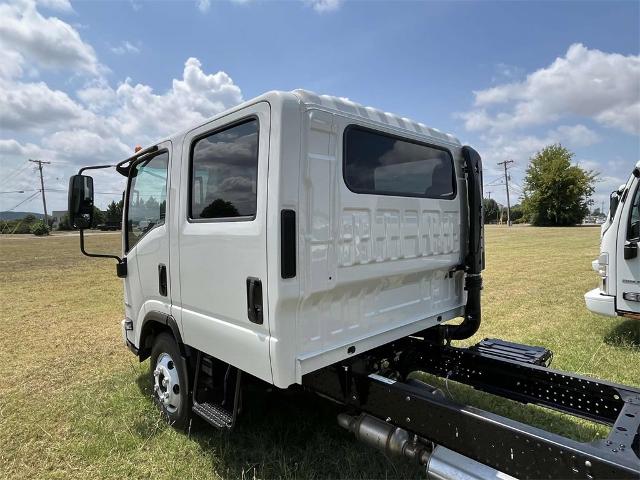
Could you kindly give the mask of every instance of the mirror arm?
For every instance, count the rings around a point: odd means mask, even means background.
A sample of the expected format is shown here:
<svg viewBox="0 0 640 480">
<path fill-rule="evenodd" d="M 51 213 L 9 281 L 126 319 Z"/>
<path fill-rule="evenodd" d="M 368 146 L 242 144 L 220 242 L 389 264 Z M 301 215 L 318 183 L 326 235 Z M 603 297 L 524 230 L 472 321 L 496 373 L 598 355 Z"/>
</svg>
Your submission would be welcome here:
<svg viewBox="0 0 640 480">
<path fill-rule="evenodd" d="M 135 161 L 148 154 L 158 152 L 158 148 L 157 144 L 152 146 L 141 150 L 132 156 L 118 163 L 115 167 L 118 172 L 124 176 L 128 177 L 130 169 L 132 165 Z"/>
<path fill-rule="evenodd" d="M 78 170 L 78 175 L 81 175 L 85 170 L 96 169 L 101 169 L 114 167 L 116 165 L 100 165 L 96 166 L 88 166 L 80 168 L 79 172 Z"/>
<path fill-rule="evenodd" d="M 123 278 L 127 276 L 127 262 L 126 258 L 121 258 L 115 255 L 105 254 L 98 254 L 90 253 L 86 252 L 84 244 L 84 229 L 79 229 L 80 237 L 80 247 L 81 251 L 84 255 L 89 257 L 104 258 L 112 258 L 118 261 L 117 268 L 117 277 Z"/>
</svg>

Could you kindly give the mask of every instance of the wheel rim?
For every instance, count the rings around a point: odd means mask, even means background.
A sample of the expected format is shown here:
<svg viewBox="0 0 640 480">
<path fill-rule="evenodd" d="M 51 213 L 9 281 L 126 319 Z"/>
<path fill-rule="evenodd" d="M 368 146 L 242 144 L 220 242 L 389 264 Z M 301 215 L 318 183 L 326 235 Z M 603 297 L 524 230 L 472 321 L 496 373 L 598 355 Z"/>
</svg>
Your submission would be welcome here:
<svg viewBox="0 0 640 480">
<path fill-rule="evenodd" d="M 181 386 L 179 381 L 179 377 L 176 365 L 170 355 L 166 353 L 161 353 L 157 359 L 155 368 L 153 372 L 154 382 L 154 394 L 161 405 L 165 408 L 168 413 L 174 413 L 179 409 L 181 401 Z"/>
</svg>

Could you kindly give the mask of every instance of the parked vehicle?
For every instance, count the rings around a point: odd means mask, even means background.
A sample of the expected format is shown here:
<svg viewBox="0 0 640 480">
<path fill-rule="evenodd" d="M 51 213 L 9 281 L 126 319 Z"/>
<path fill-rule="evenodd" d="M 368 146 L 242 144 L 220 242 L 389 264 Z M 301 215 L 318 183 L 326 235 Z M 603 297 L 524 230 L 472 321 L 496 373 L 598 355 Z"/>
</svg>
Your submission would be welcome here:
<svg viewBox="0 0 640 480">
<path fill-rule="evenodd" d="M 415 460 L 434 478 L 633 478 L 640 476 L 640 390 L 550 369 L 551 351 L 489 338 L 470 348 L 451 347 L 451 342 L 471 337 L 480 327 L 483 259 L 482 164 L 478 152 L 449 135 L 413 121 L 342 99 L 300 91 L 267 93 L 136 153 L 114 167 L 128 179 L 123 216 L 123 255 L 117 259 L 117 274 L 125 280 L 125 317 L 122 323 L 123 341 L 141 361 L 149 358 L 155 401 L 171 423 L 185 429 L 193 412 L 218 428 L 231 429 L 238 418 L 245 383 L 256 381 L 283 389 L 296 385 L 346 406 L 337 422 L 367 444 Z M 608 439 L 584 444 L 453 401 L 436 388 L 408 376 L 416 369 L 521 402 L 540 405 L 613 426 Z M 90 225 L 93 212 L 93 179 L 82 173 L 98 166 L 82 168 L 70 181 L 69 208 L 72 225 L 80 230 L 81 252 L 91 256 L 107 256 L 85 252 L 83 229 Z M 462 316 L 460 324 L 448 323 Z"/>
<path fill-rule="evenodd" d="M 585 294 L 585 301 L 588 309 L 596 313 L 609 316 L 619 316 L 640 320 L 640 258 L 638 254 L 640 239 L 640 161 L 633 170 L 629 180 L 615 191 L 611 193 L 609 213 L 601 229 L 601 244 L 599 257 L 591 264 L 600 277 L 599 287 Z"/>
<path fill-rule="evenodd" d="M 97 228 L 102 231 L 116 231 L 121 229 L 121 222 L 106 221 L 105 223 L 101 224 L 98 225 Z"/>
</svg>

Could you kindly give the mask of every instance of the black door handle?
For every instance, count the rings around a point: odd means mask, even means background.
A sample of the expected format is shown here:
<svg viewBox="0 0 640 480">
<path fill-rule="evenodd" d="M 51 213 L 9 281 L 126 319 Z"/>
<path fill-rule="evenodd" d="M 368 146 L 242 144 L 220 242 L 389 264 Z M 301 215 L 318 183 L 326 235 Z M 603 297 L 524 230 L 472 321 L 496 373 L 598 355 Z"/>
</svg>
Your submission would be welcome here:
<svg viewBox="0 0 640 480">
<path fill-rule="evenodd" d="M 263 310 L 262 287 L 261 280 L 254 277 L 248 277 L 246 281 L 247 297 L 247 309 L 248 319 L 252 322 L 258 324 L 263 324 Z"/>
<path fill-rule="evenodd" d="M 167 276 L 166 265 L 162 264 L 158 264 L 159 287 L 159 294 L 162 296 L 167 296 L 168 292 L 167 281 Z"/>
<path fill-rule="evenodd" d="M 624 245 L 624 259 L 626 260 L 630 260 L 636 258 L 638 254 L 638 242 L 634 241 L 627 241 Z"/>
</svg>

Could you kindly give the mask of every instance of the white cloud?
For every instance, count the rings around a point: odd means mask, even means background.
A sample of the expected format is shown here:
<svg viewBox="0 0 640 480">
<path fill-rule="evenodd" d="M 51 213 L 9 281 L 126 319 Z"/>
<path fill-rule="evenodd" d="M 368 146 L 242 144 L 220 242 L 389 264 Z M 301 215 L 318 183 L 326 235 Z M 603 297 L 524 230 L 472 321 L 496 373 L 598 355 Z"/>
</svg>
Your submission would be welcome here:
<svg viewBox="0 0 640 480">
<path fill-rule="evenodd" d="M 135 45 L 130 42 L 125 40 L 118 45 L 114 47 L 110 47 L 111 52 L 118 55 L 122 55 L 127 53 L 136 54 L 140 53 L 140 47 Z"/>
<path fill-rule="evenodd" d="M 113 160 L 123 156 L 136 144 L 148 144 L 177 131 L 185 129 L 243 101 L 241 90 L 225 72 L 206 74 L 197 58 L 189 58 L 185 63 L 182 78 L 173 80 L 170 89 L 163 93 L 156 93 L 150 86 L 126 80 L 114 89 L 101 80 L 77 92 L 77 102 L 64 92 L 52 89 L 44 82 L 31 83 L 14 80 L 0 80 L 0 122 L 6 131 L 22 132 L 35 131 L 42 136 L 44 146 L 73 161 L 86 161 L 87 150 L 92 143 L 96 152 L 107 154 L 110 150 Z"/>
<path fill-rule="evenodd" d="M 149 85 L 134 84 L 129 78 L 115 90 L 116 102 L 112 116 L 118 119 L 122 135 L 139 138 L 138 143 L 169 134 L 178 130 L 185 129 L 192 125 L 241 102 L 242 98 L 241 90 L 225 72 L 220 71 L 214 74 L 207 74 L 202 70 L 200 60 L 190 57 L 185 63 L 182 79 L 174 79 L 170 90 L 163 94 L 156 94 Z"/>
<path fill-rule="evenodd" d="M 575 116 L 593 119 L 603 125 L 634 134 L 640 133 L 640 56 L 607 53 L 586 47 L 581 44 L 572 44 L 564 57 L 558 58 L 550 65 L 531 73 L 523 82 L 512 82 L 475 92 L 475 109 L 461 115 L 468 130 L 499 132 L 554 122 L 568 116 Z"/>
<path fill-rule="evenodd" d="M 581 124 L 571 126 L 563 125 L 553 130 L 550 135 L 554 141 L 560 143 L 574 147 L 583 147 L 598 143 L 601 139 L 599 135 L 596 132 Z"/>
<path fill-rule="evenodd" d="M 4 78 L 8 79 L 21 77 L 23 74 L 22 64 L 24 63 L 24 57 L 19 52 L 7 49 L 3 53 L 3 57 L 0 61 L 0 79 Z M 0 49 L 2 46 L 0 42 Z"/>
<path fill-rule="evenodd" d="M 30 158 L 41 158 L 53 162 L 46 167 L 45 180 L 51 191 L 52 208 L 63 208 L 67 179 L 81 165 L 116 162 L 131 153 L 135 144 L 148 145 L 172 133 L 187 128 L 243 101 L 241 90 L 226 72 L 207 73 L 198 59 L 188 58 L 181 76 L 169 83 L 164 91 L 157 91 L 147 85 L 128 79 L 113 87 L 102 74 L 108 70 L 99 61 L 92 47 L 83 41 L 75 29 L 57 17 L 46 18 L 37 10 L 38 6 L 33 0 L 20 0 L 12 5 L 0 4 L 0 48 L 3 53 L 0 63 L 0 123 L 2 130 L 0 141 L 0 161 L 2 172 L 12 171 Z M 54 69 L 75 74 L 82 72 L 87 80 L 83 88 L 75 92 L 58 90 L 41 81 L 30 80 L 40 69 Z M 24 168 L 7 180 L 6 190 L 33 190 L 36 180 L 30 168 Z M 121 191 L 122 179 L 117 175 L 98 172 L 95 178 L 102 191 Z M 2 208 L 9 208 L 21 200 L 20 194 L 2 196 Z M 135 53 L 139 46 L 130 42 L 124 42 L 116 47 L 124 52 Z M 46 7 L 69 13 L 64 2 L 53 0 Z M 119 196 L 106 195 L 101 201 L 106 202 Z"/>
<path fill-rule="evenodd" d="M 57 131 L 44 138 L 42 143 L 44 147 L 50 150 L 55 151 L 57 156 L 62 159 L 68 159 L 75 163 L 79 160 L 87 162 L 89 156 L 92 163 L 105 162 L 113 162 L 120 158 L 124 158 L 132 152 L 132 148 L 124 143 L 117 137 L 104 137 L 97 134 L 96 132 L 80 128 L 68 130 Z"/>
<path fill-rule="evenodd" d="M 202 12 L 207 12 L 210 8 L 211 3 L 210 0 L 196 0 L 196 4 L 198 9 Z"/>
<path fill-rule="evenodd" d="M 483 165 L 485 176 L 500 175 L 502 167 L 497 167 L 497 162 L 508 160 L 514 160 L 518 168 L 523 172 L 530 158 L 536 153 L 548 145 L 559 143 L 569 148 L 585 147 L 600 141 L 600 137 L 596 132 L 581 124 L 575 125 L 563 125 L 547 131 L 544 135 L 522 134 L 509 133 L 485 135 L 481 136 L 482 145 L 478 146 L 479 151 L 485 161 Z"/>
<path fill-rule="evenodd" d="M 6 80 L 0 80 L 0 122 L 3 130 L 41 130 L 50 126 L 55 126 L 79 119 L 83 114 L 83 108 L 71 99 L 65 92 L 50 89 L 44 82 L 28 83 Z"/>
<path fill-rule="evenodd" d="M 73 13 L 74 11 L 69 0 L 36 0 L 36 2 L 39 6 L 64 13 Z"/>
<path fill-rule="evenodd" d="M 311 6 L 316 12 L 321 13 L 325 13 L 338 10 L 341 6 L 344 0 L 305 0 L 305 3 Z"/>
<path fill-rule="evenodd" d="M 19 60 L 18 66 L 22 66 L 25 61 L 36 62 L 40 67 L 52 69 L 67 69 L 83 72 L 87 74 L 97 76 L 105 72 L 106 68 L 98 62 L 94 49 L 82 40 L 76 29 L 58 18 L 54 17 L 45 17 L 38 12 L 34 2 L 25 0 L 15 4 L 0 4 L 0 47 L 4 54 L 0 64 L 0 71 L 15 74 L 17 67 L 10 68 L 5 64 Z"/>
</svg>

